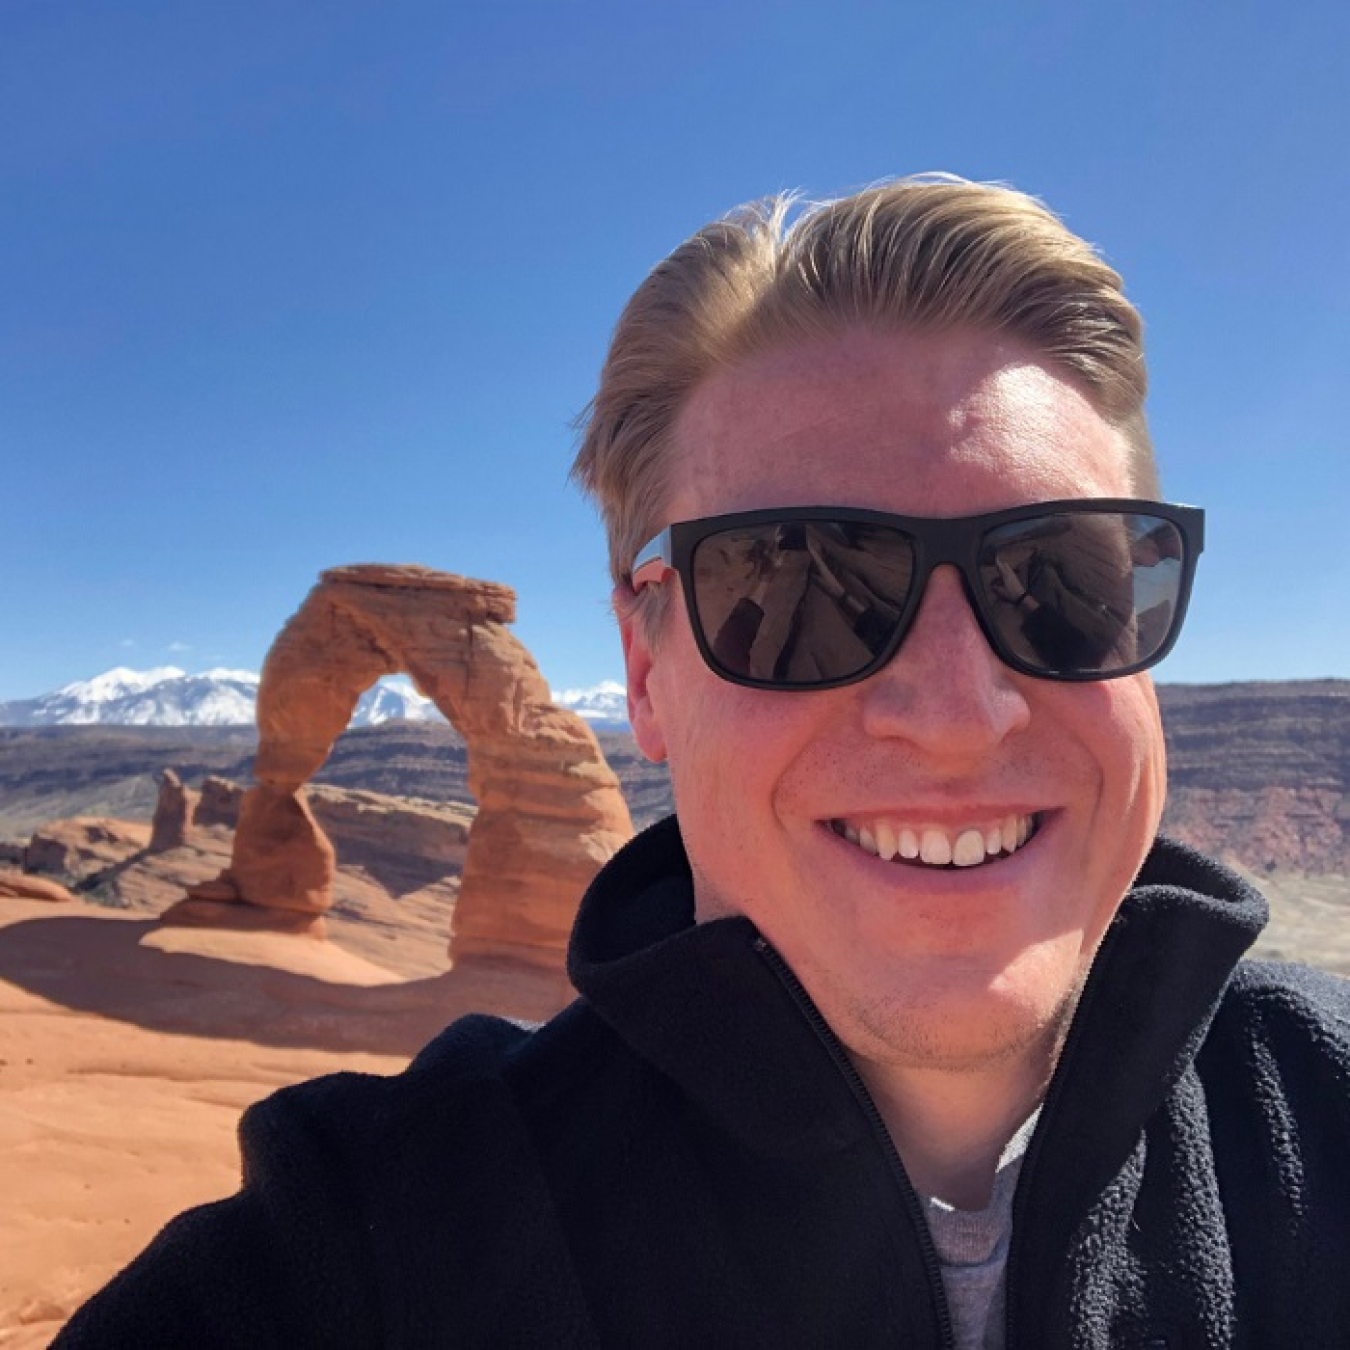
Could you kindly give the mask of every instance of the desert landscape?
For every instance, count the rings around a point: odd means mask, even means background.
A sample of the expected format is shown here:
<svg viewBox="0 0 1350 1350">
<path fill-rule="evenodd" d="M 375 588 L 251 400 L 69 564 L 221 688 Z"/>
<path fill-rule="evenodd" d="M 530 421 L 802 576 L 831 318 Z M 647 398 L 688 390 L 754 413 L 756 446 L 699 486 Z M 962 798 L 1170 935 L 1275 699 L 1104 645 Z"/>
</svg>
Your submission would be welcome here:
<svg viewBox="0 0 1350 1350">
<path fill-rule="evenodd" d="M 475 822 L 486 812 L 481 762 L 489 756 L 480 723 L 466 737 L 448 724 L 393 722 L 342 734 L 309 782 L 290 787 L 332 850 L 329 904 L 292 910 L 232 901 L 220 882 L 238 863 L 242 803 L 260 787 L 259 759 L 277 764 L 278 729 L 260 699 L 261 734 L 252 728 L 65 727 L 0 729 L 0 1140 L 8 1180 L 0 1201 L 0 1347 L 45 1346 L 67 1315 L 183 1207 L 229 1193 L 239 1180 L 234 1125 L 245 1106 L 288 1082 L 335 1070 L 393 1073 L 451 1018 L 471 1009 L 542 1019 L 565 1000 L 557 914 L 539 921 L 532 950 L 521 949 L 510 904 L 495 931 L 490 913 L 461 950 L 456 919 Z M 1350 681 L 1162 687 L 1173 783 L 1165 828 L 1242 869 L 1271 897 L 1272 921 L 1257 954 L 1312 962 L 1350 976 Z M 645 763 L 627 733 L 578 731 L 568 722 L 563 733 L 599 744 L 636 828 L 670 810 L 669 783 L 662 768 Z M 456 722 L 471 721 L 460 694 Z"/>
</svg>

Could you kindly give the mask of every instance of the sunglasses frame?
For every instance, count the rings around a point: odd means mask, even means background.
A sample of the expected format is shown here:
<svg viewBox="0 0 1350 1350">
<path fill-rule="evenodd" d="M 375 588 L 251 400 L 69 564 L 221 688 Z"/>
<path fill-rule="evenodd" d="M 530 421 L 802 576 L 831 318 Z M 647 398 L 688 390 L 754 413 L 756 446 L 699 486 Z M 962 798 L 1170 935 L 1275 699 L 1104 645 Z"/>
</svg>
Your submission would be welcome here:
<svg viewBox="0 0 1350 1350">
<path fill-rule="evenodd" d="M 860 508 L 819 506 L 767 508 L 676 522 L 665 527 L 638 552 L 629 575 L 634 592 L 674 571 L 680 578 L 694 637 L 706 665 L 721 678 L 742 686 L 781 692 L 808 692 L 844 687 L 870 677 L 890 662 L 908 635 L 936 566 L 951 565 L 959 571 L 966 597 L 990 648 L 1006 666 L 1028 676 L 1060 682 L 1097 682 L 1129 676 L 1156 665 L 1173 649 L 1184 622 L 1198 559 L 1204 544 L 1204 511 L 1200 507 L 1129 498 L 1079 498 L 1036 502 L 988 513 L 951 517 L 915 517 Z M 914 580 L 895 625 L 895 631 L 875 657 L 856 672 L 842 678 L 795 684 L 735 674 L 719 663 L 705 634 L 695 592 L 693 561 L 697 546 L 714 535 L 755 526 L 818 522 L 883 526 L 906 535 L 914 546 Z M 978 560 L 981 543 L 991 531 L 1007 524 L 1064 514 L 1125 514 L 1150 516 L 1169 523 L 1177 530 L 1182 544 L 1181 571 L 1171 625 L 1163 643 L 1144 660 L 1107 672 L 1038 669 L 1007 650 L 987 612 L 978 579 Z"/>
</svg>

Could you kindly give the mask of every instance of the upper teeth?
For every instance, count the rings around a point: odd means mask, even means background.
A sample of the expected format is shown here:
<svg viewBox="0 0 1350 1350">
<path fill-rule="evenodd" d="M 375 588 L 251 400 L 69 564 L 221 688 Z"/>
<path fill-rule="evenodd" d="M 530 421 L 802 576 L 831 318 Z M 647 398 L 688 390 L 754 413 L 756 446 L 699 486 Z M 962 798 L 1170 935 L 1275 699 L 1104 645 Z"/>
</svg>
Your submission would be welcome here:
<svg viewBox="0 0 1350 1350">
<path fill-rule="evenodd" d="M 968 867 L 984 862 L 987 857 L 1013 853 L 1025 843 L 1034 829 L 1034 817 L 1011 814 L 987 825 L 968 827 L 954 832 L 938 826 L 916 826 L 878 819 L 861 822 L 835 822 L 834 830 L 865 850 L 887 861 L 897 857 L 908 860 L 918 859 L 926 864 Z"/>
</svg>

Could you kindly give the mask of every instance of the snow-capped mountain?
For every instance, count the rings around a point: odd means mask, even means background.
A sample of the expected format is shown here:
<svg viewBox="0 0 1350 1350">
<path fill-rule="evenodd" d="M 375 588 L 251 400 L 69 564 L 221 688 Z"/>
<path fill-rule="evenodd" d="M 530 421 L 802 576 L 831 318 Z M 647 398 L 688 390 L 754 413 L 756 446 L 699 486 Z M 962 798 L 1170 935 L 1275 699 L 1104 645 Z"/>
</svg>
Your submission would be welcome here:
<svg viewBox="0 0 1350 1350">
<path fill-rule="evenodd" d="M 370 726 L 393 720 L 424 721 L 445 720 L 433 702 L 419 693 L 408 678 L 400 676 L 391 676 L 382 680 L 365 692 L 360 699 L 351 722 L 351 726 Z"/>
<path fill-rule="evenodd" d="M 597 729 L 625 730 L 629 727 L 625 685 L 612 680 L 605 680 L 592 687 L 551 691 L 555 703 L 576 713 Z"/>
<path fill-rule="evenodd" d="M 143 672 L 119 667 L 88 680 L 74 682 L 35 698 L 0 703 L 0 725 L 33 727 L 67 725 L 217 726 L 253 723 L 259 679 L 255 672 L 219 668 L 191 675 L 176 667 L 161 667 Z M 402 675 L 381 680 L 361 697 L 350 725 L 369 726 L 396 719 L 419 721 L 440 719 L 441 713 Z M 594 726 L 602 729 L 627 727 L 623 687 L 610 680 L 591 688 L 555 692 L 555 700 L 579 713 Z"/>
<path fill-rule="evenodd" d="M 87 680 L 73 682 L 36 698 L 0 703 L 0 724 L 26 726 L 106 724 L 155 726 L 224 725 L 253 722 L 258 678 L 253 672 L 215 669 L 191 675 L 176 667 L 161 667 L 143 672 L 119 667 Z"/>
<path fill-rule="evenodd" d="M 206 726 L 250 724 L 254 721 L 259 676 L 254 672 L 218 668 L 191 675 L 176 667 L 161 667 L 143 672 L 120 667 L 88 680 L 74 682 L 37 698 L 0 703 L 0 725 L 21 726 L 87 725 Z M 352 726 L 372 725 L 392 719 L 433 720 L 441 715 L 405 678 L 393 677 L 374 686 L 362 696 L 352 720 Z"/>
</svg>

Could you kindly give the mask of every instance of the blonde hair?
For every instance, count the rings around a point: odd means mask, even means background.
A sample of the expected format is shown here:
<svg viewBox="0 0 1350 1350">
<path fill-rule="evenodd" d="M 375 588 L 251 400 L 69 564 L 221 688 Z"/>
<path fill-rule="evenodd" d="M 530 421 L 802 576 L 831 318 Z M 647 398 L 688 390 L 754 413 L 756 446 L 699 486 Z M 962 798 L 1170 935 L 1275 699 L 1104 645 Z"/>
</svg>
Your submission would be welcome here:
<svg viewBox="0 0 1350 1350">
<path fill-rule="evenodd" d="M 1147 384 L 1140 316 L 1123 294 L 1120 276 L 1033 197 L 1003 186 L 973 183 L 939 174 L 891 181 L 842 199 L 807 205 L 789 222 L 796 200 L 788 194 L 745 206 L 701 230 L 657 265 L 628 302 L 616 326 L 597 392 L 580 420 L 582 438 L 571 474 L 598 503 L 608 532 L 611 573 L 618 588 L 626 584 L 635 553 L 663 524 L 673 424 L 690 393 L 710 373 L 760 352 L 830 335 L 853 325 L 935 330 L 964 326 L 1016 337 L 1075 377 L 1102 416 L 1127 434 L 1132 491 L 1156 497 L 1157 481 L 1143 410 Z M 669 588 L 651 586 L 641 597 L 659 596 Z"/>
</svg>

